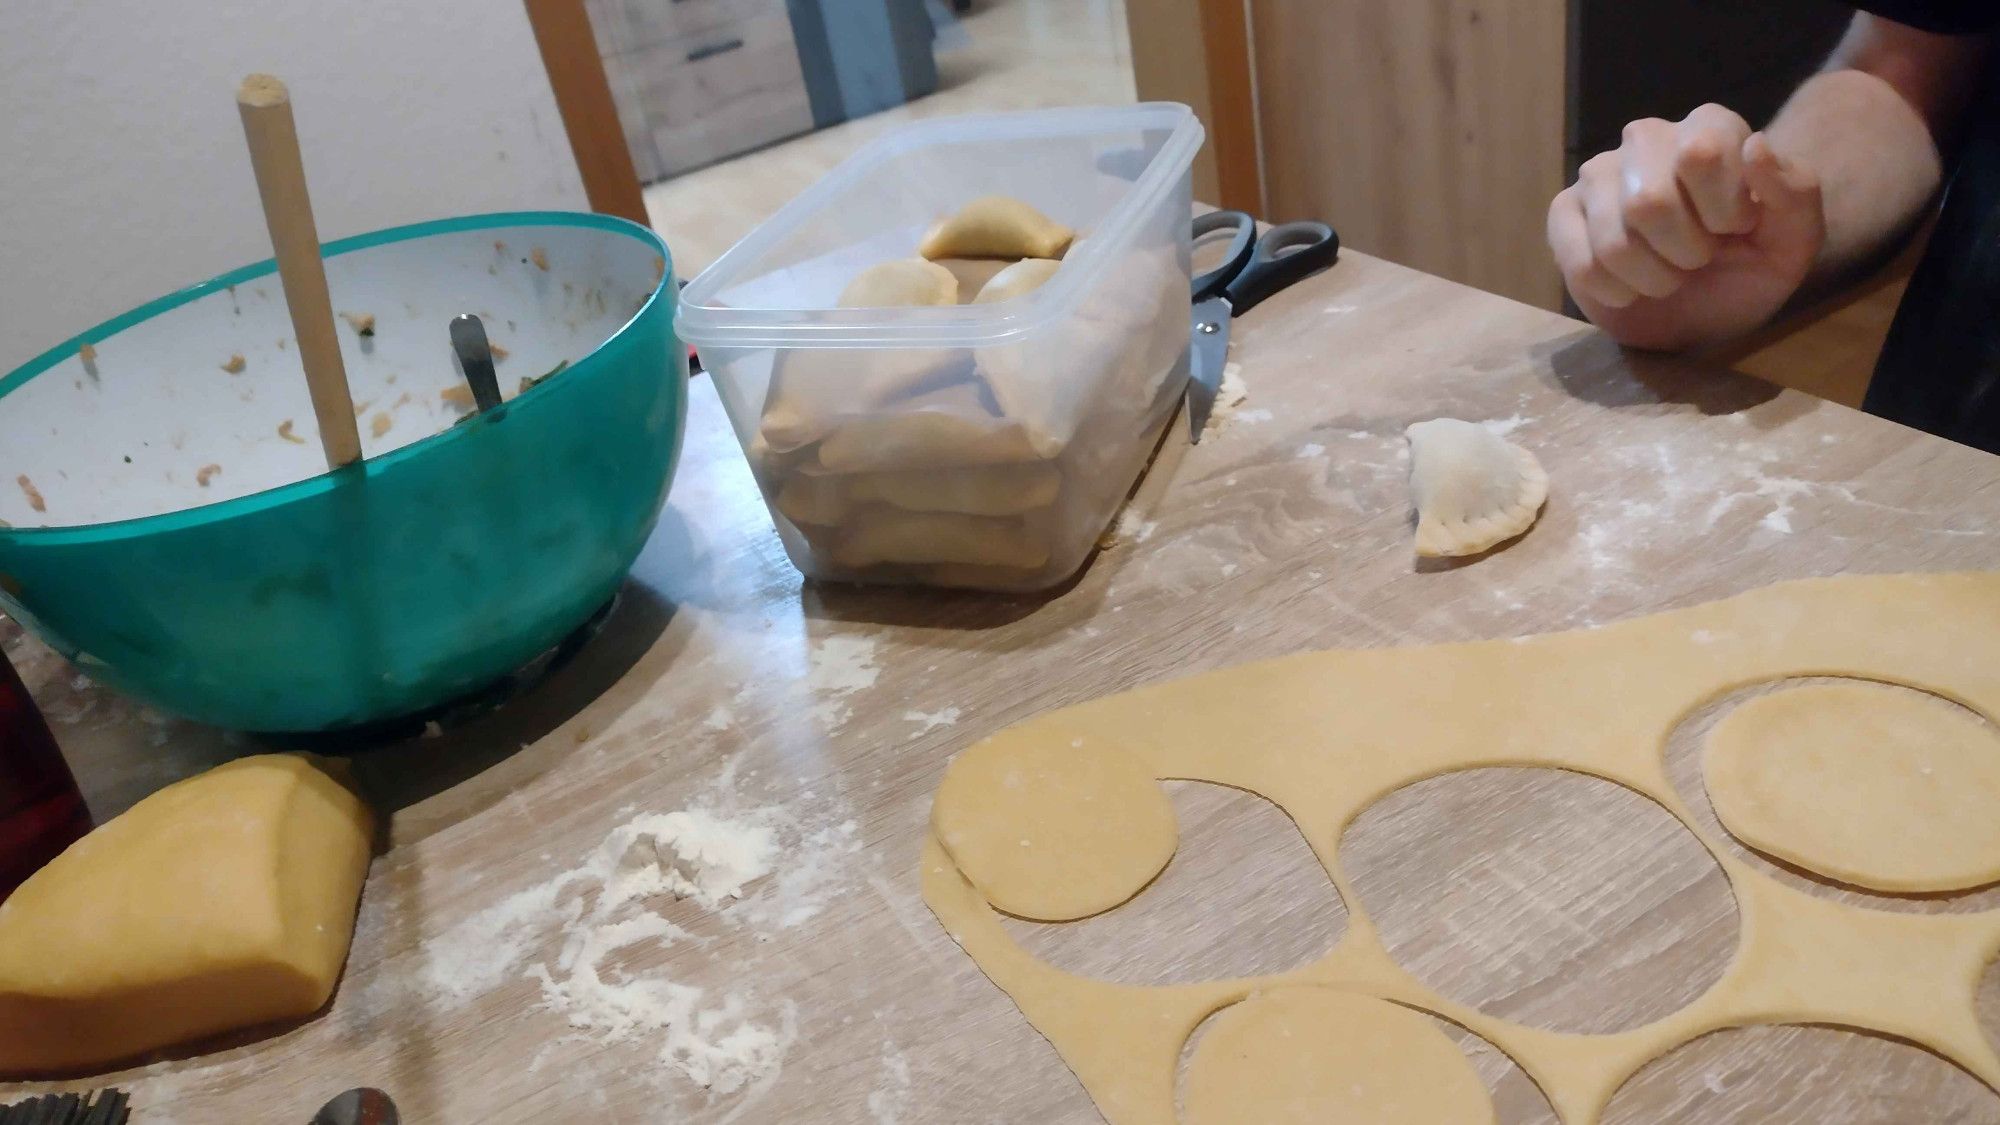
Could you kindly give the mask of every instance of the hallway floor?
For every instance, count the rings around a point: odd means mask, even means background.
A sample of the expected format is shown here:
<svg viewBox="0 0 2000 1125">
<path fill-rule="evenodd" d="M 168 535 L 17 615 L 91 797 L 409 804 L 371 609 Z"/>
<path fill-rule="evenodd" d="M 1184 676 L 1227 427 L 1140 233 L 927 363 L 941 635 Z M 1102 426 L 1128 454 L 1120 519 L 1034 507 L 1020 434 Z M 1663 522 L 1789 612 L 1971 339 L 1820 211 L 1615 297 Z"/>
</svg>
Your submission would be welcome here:
<svg viewBox="0 0 2000 1125">
<path fill-rule="evenodd" d="M 647 187 L 644 195 L 652 225 L 667 237 L 680 278 L 690 278 L 863 143 L 904 122 L 934 116 L 1065 105 L 1126 103 L 1135 99 L 1123 0 L 981 0 L 976 10 L 961 18 L 961 31 L 970 44 L 938 51 L 939 91 L 903 106 L 814 132 Z"/>
</svg>

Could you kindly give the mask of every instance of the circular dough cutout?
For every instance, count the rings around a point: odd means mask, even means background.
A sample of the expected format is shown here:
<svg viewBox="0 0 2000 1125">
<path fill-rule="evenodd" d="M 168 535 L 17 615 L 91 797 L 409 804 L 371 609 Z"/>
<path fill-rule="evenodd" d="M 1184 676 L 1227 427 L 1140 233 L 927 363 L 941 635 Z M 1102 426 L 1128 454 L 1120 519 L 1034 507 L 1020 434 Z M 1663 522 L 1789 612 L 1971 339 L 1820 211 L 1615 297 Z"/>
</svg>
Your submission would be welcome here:
<svg viewBox="0 0 2000 1125">
<path fill-rule="evenodd" d="M 1068 921 L 1096 914 L 1128 901 L 1162 871 L 1175 853 L 1178 834 L 1173 808 L 1164 790 L 1136 755 L 1106 739 L 1005 730 L 963 752 L 948 767 L 934 800 L 931 828 L 962 874 L 996 909 L 1036 921 Z"/>
<path fill-rule="evenodd" d="M 1289 987 L 1258 993 L 1218 1014 L 1196 1048 L 1187 1071 L 1184 1120 L 1191 1125 L 1324 1125 L 1328 1122 L 1367 1122 L 1371 1125 L 1491 1125 L 1496 1119 L 1490 1095 L 1460 1049 L 1424 1015 L 1387 1001 L 1324 987 Z"/>
<path fill-rule="evenodd" d="M 1751 848 L 1829 878 L 1876 890 L 1905 893 L 1961 890 L 2000 881 L 2000 737 L 1969 713 L 1909 690 L 1874 684 L 1849 683 L 1800 686 L 1748 700 L 1723 717 L 1711 731 L 1703 755 L 1704 784 L 1718 818 L 1731 834 Z"/>
</svg>

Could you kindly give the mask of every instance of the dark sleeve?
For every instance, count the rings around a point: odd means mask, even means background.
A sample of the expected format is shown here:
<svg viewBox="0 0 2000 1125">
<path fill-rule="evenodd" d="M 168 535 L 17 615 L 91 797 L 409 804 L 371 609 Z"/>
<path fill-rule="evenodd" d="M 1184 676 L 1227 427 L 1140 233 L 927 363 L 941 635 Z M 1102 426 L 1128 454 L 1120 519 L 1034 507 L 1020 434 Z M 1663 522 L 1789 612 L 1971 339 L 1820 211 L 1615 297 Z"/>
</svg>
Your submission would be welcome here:
<svg viewBox="0 0 2000 1125">
<path fill-rule="evenodd" d="M 2000 24 L 2000 3 L 1995 0 L 1850 0 L 1853 7 L 1892 21 L 1927 31 L 1946 34 L 1969 34 L 1987 32 Z"/>
</svg>

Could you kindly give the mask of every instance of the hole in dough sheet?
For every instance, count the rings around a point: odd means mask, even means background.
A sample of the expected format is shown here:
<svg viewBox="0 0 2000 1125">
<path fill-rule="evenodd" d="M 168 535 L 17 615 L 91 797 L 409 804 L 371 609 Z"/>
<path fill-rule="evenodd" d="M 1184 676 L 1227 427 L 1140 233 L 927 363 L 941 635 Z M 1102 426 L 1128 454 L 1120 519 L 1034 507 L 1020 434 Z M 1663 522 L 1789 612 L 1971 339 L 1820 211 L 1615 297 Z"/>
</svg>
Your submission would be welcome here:
<svg viewBox="0 0 2000 1125">
<path fill-rule="evenodd" d="M 1489 1041 L 1457 1024 L 1428 1012 L 1418 1011 L 1445 1034 L 1464 1054 L 1492 1098 L 1498 1125 L 1561 1125 L 1560 1120 L 1538 1086 L 1514 1060 Z M 1182 1047 L 1177 1064 L 1175 1096 L 1177 1112 L 1185 1113 L 1186 1104 L 1186 1082 L 1188 1067 L 1204 1035 L 1230 1006 L 1226 1005 L 1204 1019 Z"/>
<path fill-rule="evenodd" d="M 1288 815 L 1263 797 L 1226 786 L 1190 781 L 1165 781 L 1179 825 L 1179 847 L 1165 871 L 1133 900 L 1102 914 L 1072 922 L 1038 923 L 1002 914 L 1002 925 L 1025 950 L 1056 968 L 1100 979 L 1135 984 L 1166 984 L 1279 973 L 1314 961 L 1331 949 L 1345 931 L 1346 910 L 1327 875 Z"/>
<path fill-rule="evenodd" d="M 1491 1015 L 1555 1031 L 1598 1034 L 1630 1029 L 1670 1014 L 1697 998 L 1723 973 L 1736 949 L 1738 926 L 1734 899 L 1719 865 L 1687 828 L 1652 800 L 1609 781 L 1553 769 L 1479 768 L 1436 777 L 1401 788 L 1363 811 L 1346 830 L 1339 852 L 1348 876 L 1397 963 L 1439 992 Z"/>
<path fill-rule="evenodd" d="M 1768 1125 L 1782 1121 L 1823 1125 L 2000 1125 L 2000 1097 L 1949 1061 L 1913 1044 L 1842 1028 L 1822 1026 L 1761 1026 L 1720 1030 L 1696 1039 L 1641 1068 L 1614 1096 L 1604 1116 L 1604 1125 Z"/>
<path fill-rule="evenodd" d="M 1702 773 L 1702 754 L 1715 724 L 1744 701 L 1805 684 L 1858 684 L 1926 701 L 1978 719 L 1977 713 L 1937 696 L 1913 688 L 1842 677 L 1803 677 L 1769 681 L 1722 696 L 1687 716 L 1668 737 L 1665 768 L 1679 796 L 1689 805 L 1696 823 L 1733 856 L 1787 886 L 1827 900 L 1867 908 L 1913 913 L 1970 913 L 2000 907 L 2000 886 L 1990 886 L 1969 891 L 1922 894 L 1895 894 L 1863 890 L 1799 868 L 1746 847 L 1721 825 L 1706 791 Z"/>
</svg>

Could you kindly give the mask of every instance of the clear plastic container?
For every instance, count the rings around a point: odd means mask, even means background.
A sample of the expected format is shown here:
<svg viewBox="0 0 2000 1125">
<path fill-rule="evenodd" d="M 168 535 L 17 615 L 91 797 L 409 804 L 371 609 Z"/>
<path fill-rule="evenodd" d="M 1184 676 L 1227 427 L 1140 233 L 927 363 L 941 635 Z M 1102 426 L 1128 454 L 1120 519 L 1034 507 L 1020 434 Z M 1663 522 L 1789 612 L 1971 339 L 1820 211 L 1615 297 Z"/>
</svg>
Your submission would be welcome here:
<svg viewBox="0 0 2000 1125">
<path fill-rule="evenodd" d="M 1204 130 L 1185 105 L 1151 103 L 932 120 L 900 128 L 864 147 L 774 216 L 686 286 L 676 326 L 709 370 L 793 563 L 812 579 L 1012 590 L 1042 589 L 1063 582 L 1082 565 L 1144 466 L 1184 387 L 1189 336 L 1190 166 Z M 1075 230 L 1077 238 L 1044 285 L 1005 301 L 922 307 L 840 308 L 836 300 L 856 274 L 885 261 L 913 258 L 928 228 L 977 197 L 1012 196 Z M 965 303 L 997 263 L 951 263 Z"/>
</svg>

